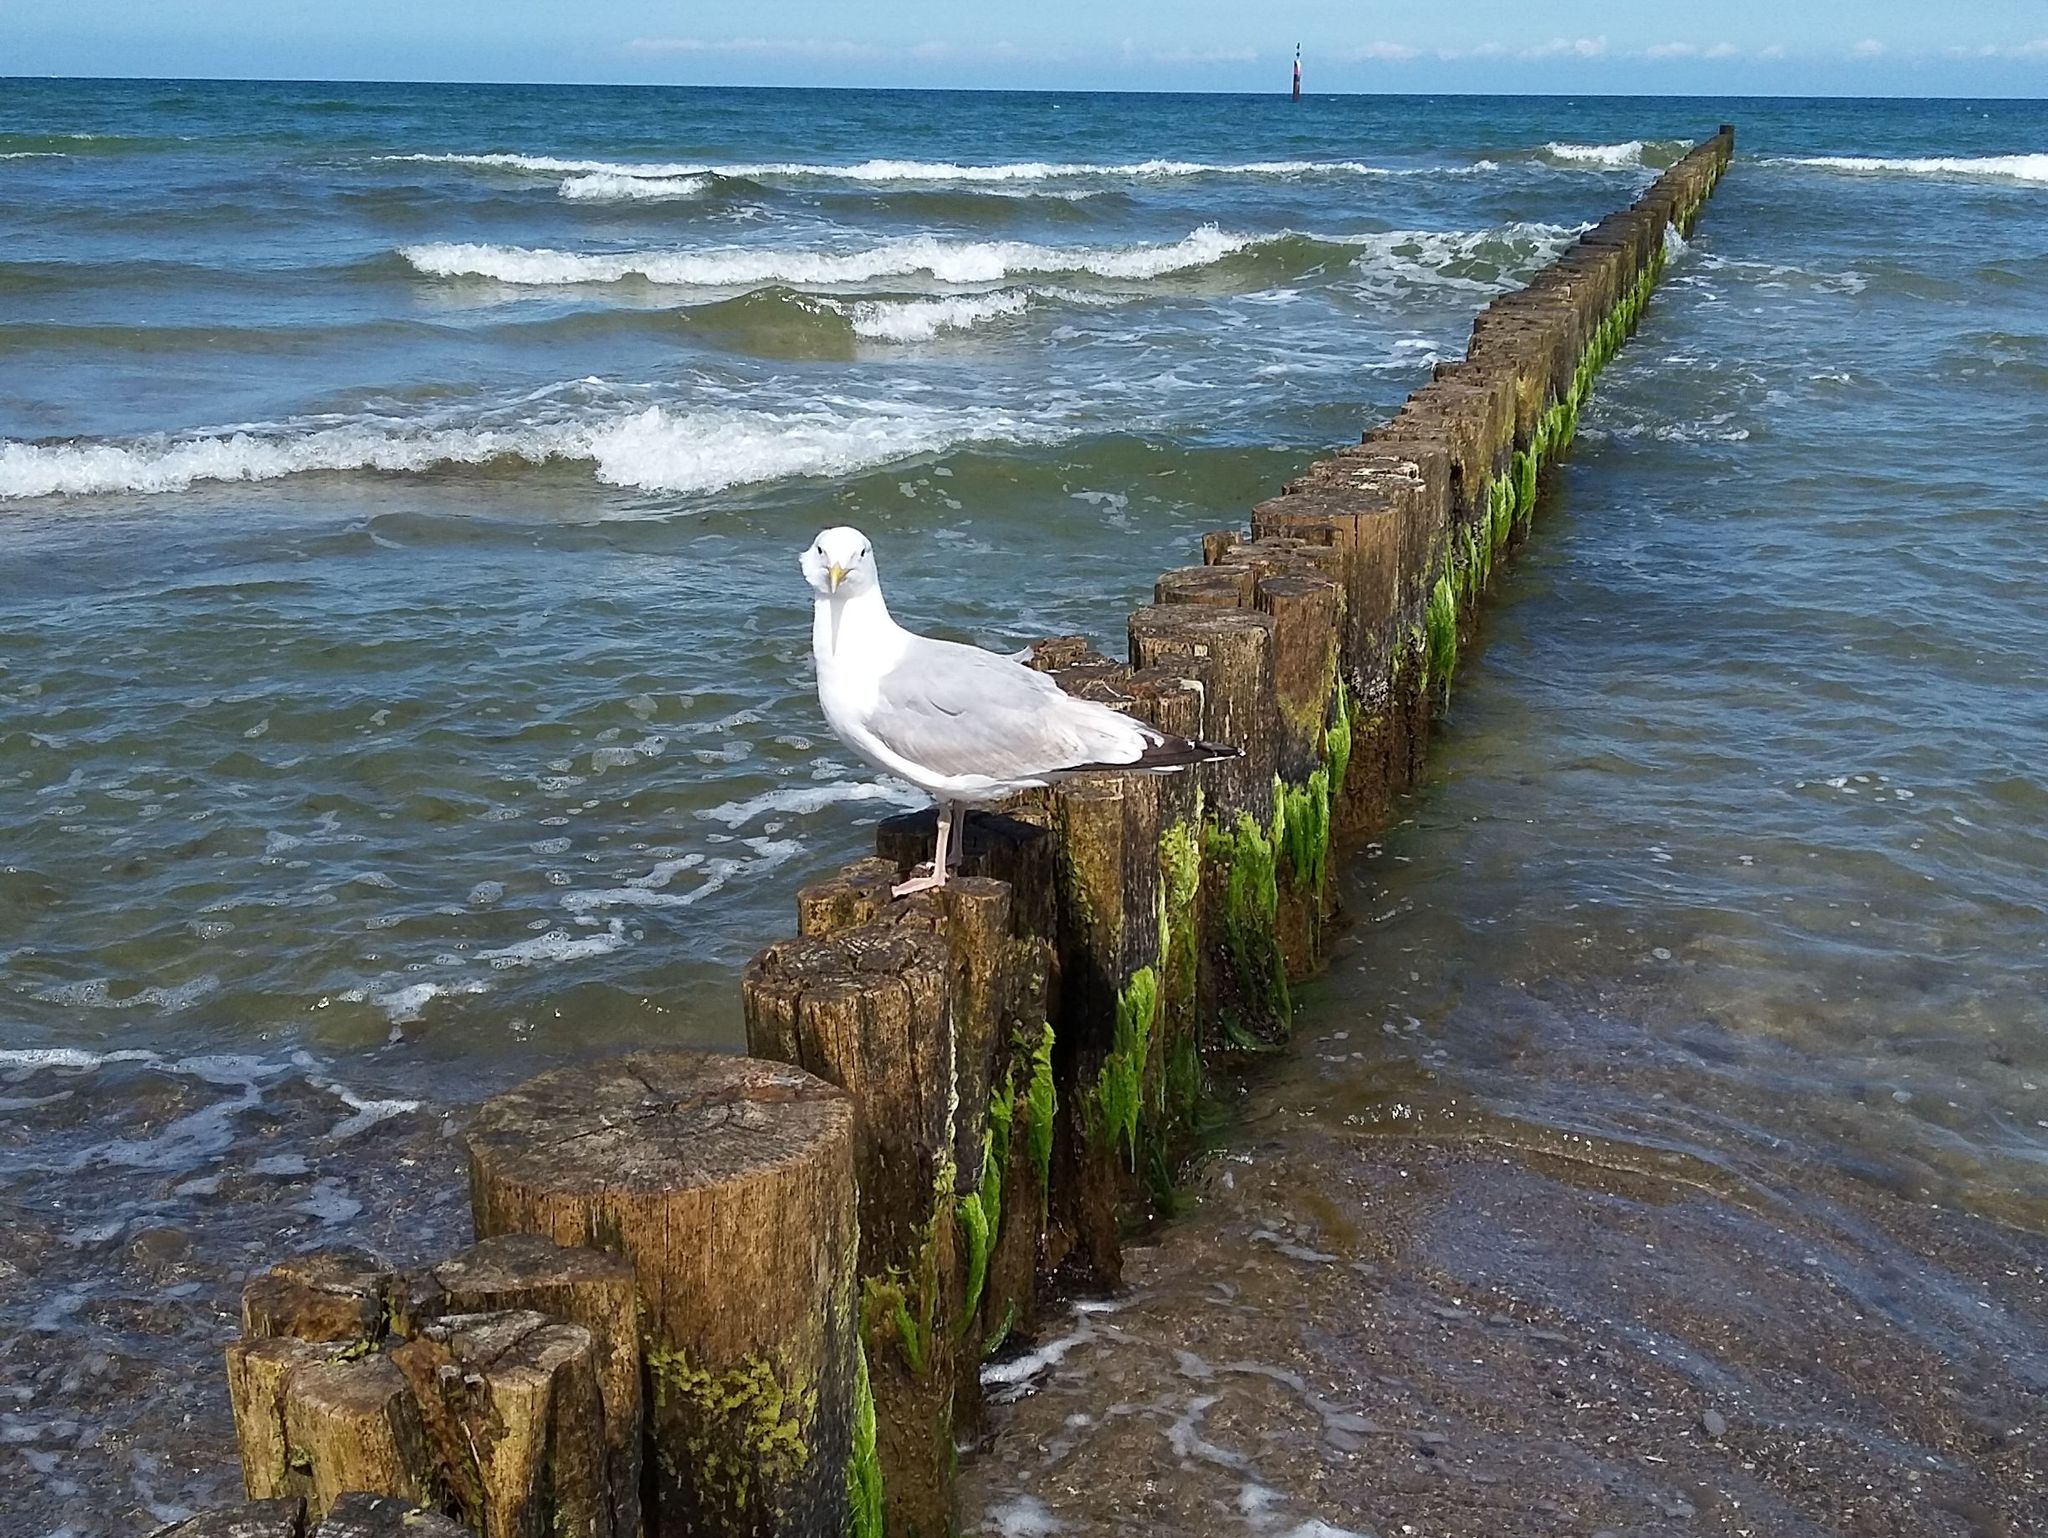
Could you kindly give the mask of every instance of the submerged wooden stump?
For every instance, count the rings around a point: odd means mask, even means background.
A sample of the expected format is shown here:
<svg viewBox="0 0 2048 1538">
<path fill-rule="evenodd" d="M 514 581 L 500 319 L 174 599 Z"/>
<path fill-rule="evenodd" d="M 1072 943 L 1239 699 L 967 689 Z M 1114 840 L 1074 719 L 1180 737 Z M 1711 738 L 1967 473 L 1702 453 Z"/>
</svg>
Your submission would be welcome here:
<svg viewBox="0 0 2048 1538">
<path fill-rule="evenodd" d="M 787 1064 L 701 1053 L 641 1053 L 546 1074 L 485 1104 L 467 1131 L 474 1216 L 480 1237 L 523 1232 L 608 1251 L 632 1262 L 644 1313 L 650 1458 L 645 1515 L 649 1538 L 707 1534 L 778 1538 L 845 1531 L 871 1478 L 872 1450 L 856 1446 L 865 1385 L 857 1329 L 853 1106 L 847 1094 Z"/>
<path fill-rule="evenodd" d="M 472 1538 L 468 1529 L 434 1512 L 420 1509 L 400 1499 L 357 1492 L 342 1497 L 310 1538 Z"/>
<path fill-rule="evenodd" d="M 291 1498 L 247 1502 L 236 1506 L 198 1514 L 157 1528 L 150 1538 L 305 1538 L 305 1510 L 303 1500 Z"/>
</svg>

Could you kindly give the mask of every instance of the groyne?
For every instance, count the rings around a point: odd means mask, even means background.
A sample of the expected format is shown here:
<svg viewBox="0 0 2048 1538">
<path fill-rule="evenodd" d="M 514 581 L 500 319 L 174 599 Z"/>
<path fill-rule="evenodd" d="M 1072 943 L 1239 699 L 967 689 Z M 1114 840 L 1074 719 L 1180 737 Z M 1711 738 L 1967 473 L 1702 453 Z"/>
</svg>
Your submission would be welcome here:
<svg viewBox="0 0 2048 1538">
<path fill-rule="evenodd" d="M 408 1274 L 342 1251 L 294 1258 L 249 1285 L 227 1372 L 251 1506 L 190 1519 L 180 1535 L 429 1532 L 415 1506 L 489 1538 L 838 1534 L 923 1538 L 952 1531 L 954 1451 L 979 1420 L 981 1370 L 1062 1291 L 1116 1286 L 1127 1226 L 1166 1205 L 1216 1072 L 1287 1037 L 1292 987 L 1318 967 L 1335 905 L 1336 853 L 1379 826 L 1418 773 L 1482 596 L 1540 510 L 1544 470 L 1568 448 L 1595 376 L 1633 331 L 1668 257 L 1730 161 L 1734 133 L 1725 126 L 1474 323 L 1469 347 L 1360 441 L 1321 460 L 1155 585 L 1154 602 L 1128 616 L 1128 659 L 1114 662 L 1073 637 L 1039 643 L 1033 660 L 1063 685 L 1180 733 L 1241 745 L 1243 757 L 1172 777 L 1093 773 L 966 823 L 963 876 L 939 892 L 892 900 L 890 886 L 932 850 L 930 813 L 884 822 L 875 855 L 801 891 L 795 934 L 756 955 L 743 980 L 748 1057 L 657 1051 L 550 1073 L 485 1105 L 467 1132 L 476 1246 Z"/>
</svg>

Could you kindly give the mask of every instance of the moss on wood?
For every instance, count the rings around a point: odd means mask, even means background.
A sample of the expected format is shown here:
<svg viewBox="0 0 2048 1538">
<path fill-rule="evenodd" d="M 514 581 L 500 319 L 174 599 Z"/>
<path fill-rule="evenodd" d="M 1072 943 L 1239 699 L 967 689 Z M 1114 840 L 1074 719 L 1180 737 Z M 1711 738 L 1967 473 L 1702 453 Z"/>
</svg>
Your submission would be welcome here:
<svg viewBox="0 0 2048 1538">
<path fill-rule="evenodd" d="M 852 1538 L 884 1538 L 882 1477 L 878 1453 L 876 1411 L 864 1346 L 858 1349 L 853 1410 L 852 1448 L 847 1471 Z"/>
<path fill-rule="evenodd" d="M 758 1352 L 722 1373 L 696 1366 L 684 1351 L 656 1349 L 645 1357 L 657 1407 L 680 1410 L 691 1431 L 680 1448 L 669 1444 L 660 1451 L 670 1476 L 695 1486 L 702 1510 L 747 1514 L 759 1489 L 785 1487 L 803 1473 L 811 1455 L 810 1434 L 817 1406 L 817 1387 L 787 1373 Z"/>
<path fill-rule="evenodd" d="M 1291 1002 L 1284 961 L 1276 937 L 1278 909 L 1277 858 L 1272 839 L 1249 814 L 1240 812 L 1233 827 L 1210 826 L 1205 837 L 1205 856 L 1222 874 L 1222 938 L 1242 1003 L 1264 1020 L 1236 1022 L 1242 1027 L 1254 1023 L 1269 1024 L 1284 1031 L 1291 1018 Z"/>
</svg>

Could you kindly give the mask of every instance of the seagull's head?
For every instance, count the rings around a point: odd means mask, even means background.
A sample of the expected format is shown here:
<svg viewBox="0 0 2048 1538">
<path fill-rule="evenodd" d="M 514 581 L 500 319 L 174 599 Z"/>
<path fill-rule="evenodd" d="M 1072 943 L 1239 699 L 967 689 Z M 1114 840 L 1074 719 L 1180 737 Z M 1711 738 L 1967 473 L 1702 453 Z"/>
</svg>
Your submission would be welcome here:
<svg viewBox="0 0 2048 1538">
<path fill-rule="evenodd" d="M 858 595 L 878 587 L 878 577 L 871 544 L 865 535 L 853 527 L 841 526 L 822 531 L 800 558 L 801 569 L 812 590 L 821 598 Z"/>
</svg>

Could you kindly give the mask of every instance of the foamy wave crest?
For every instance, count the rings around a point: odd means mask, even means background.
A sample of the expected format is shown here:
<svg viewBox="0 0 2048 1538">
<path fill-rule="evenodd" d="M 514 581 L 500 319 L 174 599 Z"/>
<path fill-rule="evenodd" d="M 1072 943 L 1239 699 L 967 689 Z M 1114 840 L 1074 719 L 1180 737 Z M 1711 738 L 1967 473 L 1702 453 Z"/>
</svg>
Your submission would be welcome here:
<svg viewBox="0 0 2048 1538">
<path fill-rule="evenodd" d="M 927 342 L 946 330 L 966 330 L 986 320 L 1022 314 L 1030 306 L 1031 294 L 1024 290 L 1006 290 L 992 293 L 925 300 L 890 300 L 862 301 L 850 307 L 849 318 L 855 334 L 872 339 L 903 343 Z"/>
<path fill-rule="evenodd" d="M 0 444 L 0 501 L 50 496 L 173 492 L 200 482 L 265 481 L 308 472 L 420 472 L 443 466 L 494 462 L 590 461 L 600 482 L 661 492 L 698 493 L 791 477 L 843 475 L 976 441 L 1045 441 L 1050 431 L 997 413 L 874 405 L 857 414 L 827 410 L 781 414 L 732 410 L 680 411 L 658 406 L 596 418 L 508 427 L 413 427 L 384 420 L 320 427 L 279 426 L 127 443 Z"/>
<path fill-rule="evenodd" d="M 698 250 L 591 253 L 479 244 L 438 243 L 403 247 L 400 253 L 419 273 L 440 277 L 480 277 L 520 285 L 592 284 L 637 279 L 659 285 L 738 289 L 773 283 L 801 285 L 844 284 L 922 275 L 947 283 L 993 283 L 1018 274 L 1086 273 L 1113 279 L 1141 280 L 1208 265 L 1260 243 L 1261 238 L 1204 225 L 1176 243 L 1113 248 L 1050 247 L 1028 243 L 945 240 L 928 236 L 906 238 L 852 251 L 830 252 L 733 246 Z"/>
<path fill-rule="evenodd" d="M 1555 159 L 1575 164 L 1593 165 L 1608 168 L 1624 168 L 1642 166 L 1646 141 L 1637 139 L 1613 144 L 1590 145 L 1552 141 L 1544 146 L 1544 153 Z"/>
<path fill-rule="evenodd" d="M 2048 153 L 1970 157 L 1932 157 L 1902 158 L 1843 156 L 1792 157 L 1778 163 L 1865 174 L 1895 174 L 1995 179 L 2033 185 L 2048 185 Z"/>
<path fill-rule="evenodd" d="M 700 175 L 673 177 L 649 177 L 608 172 L 597 172 L 573 176 L 563 181 L 558 189 L 560 197 L 572 201 L 680 200 L 699 197 L 711 187 L 711 177 Z"/>
<path fill-rule="evenodd" d="M 832 180 L 885 184 L 971 184 L 1096 179 L 1148 180 L 1222 176 L 1298 178 L 1318 175 L 1367 176 L 1437 174 L 1429 168 L 1390 169 L 1352 160 L 1285 160 L 1242 162 L 1210 162 L 1164 159 L 1119 163 L 1026 161 L 984 164 L 878 158 L 851 164 L 796 162 L 712 163 L 641 163 L 505 153 L 478 154 L 412 154 L 377 157 L 381 160 L 454 164 L 554 175 L 579 173 L 642 179 L 708 175 L 755 180 Z M 1445 168 L 1455 175 L 1479 168 Z"/>
<path fill-rule="evenodd" d="M 1362 248 L 1356 264 L 1368 288 L 1385 288 L 1391 283 L 1483 293 L 1499 292 L 1522 273 L 1558 256 L 1587 226 L 1563 226 L 1532 222 L 1515 222 L 1501 227 L 1472 231 L 1399 230 L 1347 238 L 1347 243 Z"/>
<path fill-rule="evenodd" d="M 711 168 L 699 163 L 641 164 L 592 159 L 581 159 L 506 153 L 465 154 L 447 153 L 413 153 L 374 157 L 380 161 L 464 165 L 554 175 L 579 174 L 613 174 L 625 176 L 664 178 L 704 174 Z"/>
</svg>

